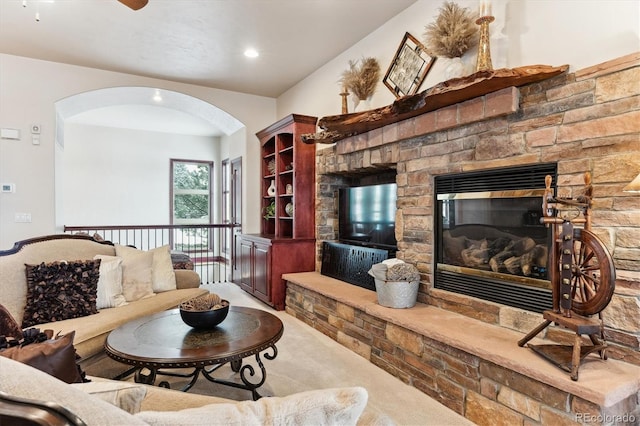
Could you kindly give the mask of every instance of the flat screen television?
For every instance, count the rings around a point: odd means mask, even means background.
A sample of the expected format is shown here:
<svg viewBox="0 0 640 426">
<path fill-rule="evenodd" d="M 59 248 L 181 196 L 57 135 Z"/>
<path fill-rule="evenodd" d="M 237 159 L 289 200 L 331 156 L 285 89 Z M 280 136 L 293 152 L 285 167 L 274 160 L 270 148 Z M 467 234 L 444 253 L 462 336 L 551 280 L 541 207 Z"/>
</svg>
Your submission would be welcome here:
<svg viewBox="0 0 640 426">
<path fill-rule="evenodd" d="M 395 237 L 395 219 L 397 199 L 397 183 L 390 183 L 344 188 L 339 189 L 339 202 L 338 206 L 339 214 L 339 241 L 344 243 L 379 248 L 395 250 L 398 246 Z"/>
</svg>

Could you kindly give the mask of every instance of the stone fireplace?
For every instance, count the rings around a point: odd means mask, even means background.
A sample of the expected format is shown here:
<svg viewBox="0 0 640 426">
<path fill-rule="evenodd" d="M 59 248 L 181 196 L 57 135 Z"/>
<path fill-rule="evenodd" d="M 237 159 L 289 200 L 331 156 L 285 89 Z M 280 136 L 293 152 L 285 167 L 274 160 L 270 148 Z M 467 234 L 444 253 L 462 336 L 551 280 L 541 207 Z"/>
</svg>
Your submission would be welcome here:
<svg viewBox="0 0 640 426">
<path fill-rule="evenodd" d="M 287 312 L 337 341 L 374 364 L 474 422 L 523 425 L 579 424 L 588 416 L 597 424 L 636 424 L 640 416 L 640 238 L 640 202 L 636 195 L 621 191 L 640 171 L 640 54 L 633 54 L 585 69 L 517 88 L 511 87 L 429 111 L 339 140 L 336 144 L 317 151 L 317 194 L 316 205 L 317 271 L 282 276 L 287 282 Z M 512 306 L 506 301 L 492 301 L 440 286 L 438 274 L 466 267 L 472 285 L 478 284 L 478 276 L 489 274 L 491 280 L 509 275 L 530 284 L 544 284 L 544 266 L 532 264 L 527 277 L 521 267 L 508 275 L 502 269 L 517 265 L 497 266 L 502 272 L 445 263 L 444 232 L 461 231 L 466 239 L 478 239 L 465 229 L 470 213 L 475 222 L 490 215 L 481 213 L 486 202 L 476 192 L 494 192 L 466 188 L 441 190 L 449 177 L 476 176 L 475 183 L 514 168 L 534 169 L 548 164 L 555 168 L 551 173 L 559 197 L 578 196 L 584 189 L 584 172 L 591 172 L 593 188 L 592 230 L 607 245 L 616 265 L 616 289 L 610 304 L 603 312 L 609 360 L 586 360 L 578 383 L 527 348 L 518 347 L 517 341 L 541 323 L 542 316 L 527 295 L 516 294 L 515 299 L 524 306 Z M 337 240 L 337 189 L 351 184 L 353 179 L 367 179 L 383 173 L 395 173 L 398 192 L 396 221 L 397 257 L 417 266 L 422 275 L 417 305 L 410 309 L 391 309 L 379 305 L 373 292 L 320 274 L 322 244 Z M 515 190 L 526 188 L 532 192 L 523 198 L 505 194 L 514 189 L 501 189 L 502 197 L 496 197 L 497 211 L 513 212 L 513 197 L 519 210 L 500 220 L 480 222 L 523 239 L 531 238 L 537 246 L 544 246 L 544 229 L 524 230 L 536 222 L 538 205 L 537 183 L 528 188 L 519 181 Z M 540 336 L 548 343 L 571 345 L 575 336 L 553 325 Z M 484 259 L 482 250 L 469 259 Z"/>
<path fill-rule="evenodd" d="M 545 176 L 550 175 L 556 180 L 556 163 L 537 164 L 435 176 L 434 191 L 436 199 L 434 203 L 434 288 L 470 296 L 518 308 L 539 312 L 552 307 L 552 295 L 548 272 L 548 252 L 550 248 L 550 229 L 540 223 Z"/>
<path fill-rule="evenodd" d="M 445 266 L 442 239 L 445 230 L 437 231 L 441 217 L 436 208 L 447 198 L 437 194 L 443 178 L 488 171 L 489 175 L 513 167 L 533 168 L 549 164 L 556 170 L 553 185 L 561 189 L 560 196 L 578 195 L 583 189 L 585 172 L 592 172 L 594 188 L 593 230 L 605 243 L 612 254 L 617 271 L 616 292 L 610 305 L 603 313 L 610 348 L 609 356 L 640 365 L 640 202 L 636 196 L 621 190 L 640 170 L 640 84 L 640 59 L 632 55 L 621 59 L 518 88 L 511 87 L 340 140 L 333 146 L 317 147 L 317 198 L 316 202 L 317 270 L 320 271 L 322 243 L 337 240 L 337 208 L 335 196 L 337 189 L 352 184 L 354 176 L 374 176 L 381 173 L 395 172 L 398 191 L 396 226 L 398 258 L 416 265 L 422 274 L 418 300 L 492 324 L 528 333 L 539 317 L 534 316 L 550 303 L 543 265 L 534 263 L 528 277 L 521 272 L 509 274 L 501 270 L 498 274 L 516 276 L 514 302 L 488 300 L 451 288 L 438 278 L 460 269 L 464 265 Z M 535 225 L 540 194 L 534 192 L 528 219 L 517 212 L 522 229 L 530 220 L 534 247 L 544 245 L 546 229 Z M 521 277 L 530 280 L 526 290 L 538 293 L 537 302 L 525 292 L 518 293 Z M 564 341 L 571 337 L 559 330 L 550 329 L 547 337 Z M 476 268 L 467 268 L 473 271 L 466 280 L 478 284 Z M 474 203 L 481 201 L 453 200 Z M 446 190 L 443 194 L 458 192 Z"/>
</svg>

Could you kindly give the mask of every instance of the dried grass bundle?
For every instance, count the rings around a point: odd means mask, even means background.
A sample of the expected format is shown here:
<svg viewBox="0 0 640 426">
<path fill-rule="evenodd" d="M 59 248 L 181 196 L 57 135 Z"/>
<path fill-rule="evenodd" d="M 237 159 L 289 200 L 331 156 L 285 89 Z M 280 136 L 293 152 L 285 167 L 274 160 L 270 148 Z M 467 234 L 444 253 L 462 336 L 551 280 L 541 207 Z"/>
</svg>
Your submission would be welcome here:
<svg viewBox="0 0 640 426">
<path fill-rule="evenodd" d="M 180 309 L 187 311 L 205 311 L 219 309 L 226 306 L 227 302 L 221 299 L 218 295 L 214 293 L 209 294 L 190 299 L 185 301 L 180 304 Z"/>
<path fill-rule="evenodd" d="M 375 91 L 377 84 L 380 79 L 380 75 L 381 71 L 378 62 L 375 58 L 370 57 L 361 59 L 359 65 L 357 61 L 349 61 L 349 69 L 343 72 L 341 80 L 342 85 L 348 89 L 352 93 L 361 100 L 371 97 Z"/>
<path fill-rule="evenodd" d="M 452 58 L 460 57 L 478 42 L 478 29 L 471 11 L 467 8 L 463 8 L 453 2 L 445 2 L 443 6 L 439 9 L 440 13 L 435 22 L 428 25 L 424 34 L 425 40 L 425 46 L 427 50 L 432 56 Z"/>
<path fill-rule="evenodd" d="M 387 280 L 396 282 L 399 281 L 406 281 L 411 282 L 420 280 L 420 275 L 418 269 L 414 265 L 407 263 L 399 263 L 390 267 L 387 271 Z"/>
</svg>

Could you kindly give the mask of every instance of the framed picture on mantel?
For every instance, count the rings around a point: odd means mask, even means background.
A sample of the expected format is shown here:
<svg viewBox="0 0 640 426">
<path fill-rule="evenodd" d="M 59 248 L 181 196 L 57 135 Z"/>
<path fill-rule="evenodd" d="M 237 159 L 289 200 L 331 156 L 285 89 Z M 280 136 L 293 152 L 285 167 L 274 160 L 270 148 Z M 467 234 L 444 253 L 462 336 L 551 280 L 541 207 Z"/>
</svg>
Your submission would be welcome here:
<svg viewBox="0 0 640 426">
<path fill-rule="evenodd" d="M 427 53 L 425 48 L 417 39 L 407 32 L 404 36 L 400 45 L 384 77 L 383 82 L 395 95 L 398 98 L 403 96 L 416 94 L 418 90 L 437 57 L 432 57 Z"/>
</svg>

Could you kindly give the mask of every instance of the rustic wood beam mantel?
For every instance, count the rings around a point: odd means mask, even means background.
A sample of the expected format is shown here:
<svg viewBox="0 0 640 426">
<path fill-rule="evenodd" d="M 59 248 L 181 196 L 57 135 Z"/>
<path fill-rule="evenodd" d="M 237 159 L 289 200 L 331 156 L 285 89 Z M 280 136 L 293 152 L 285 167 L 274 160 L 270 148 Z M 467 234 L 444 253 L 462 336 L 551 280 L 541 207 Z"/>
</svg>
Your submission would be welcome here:
<svg viewBox="0 0 640 426">
<path fill-rule="evenodd" d="M 348 137 L 363 133 L 422 114 L 488 94 L 509 87 L 517 87 L 547 79 L 563 73 L 568 69 L 568 64 L 556 67 L 544 65 L 532 65 L 510 69 L 505 68 L 491 71 L 480 71 L 465 77 L 457 78 L 445 81 L 417 94 L 400 98 L 395 101 L 390 105 L 372 110 L 348 114 L 322 117 L 318 122 L 318 127 L 322 130 L 318 133 L 301 135 L 304 143 L 332 143 Z"/>
</svg>

